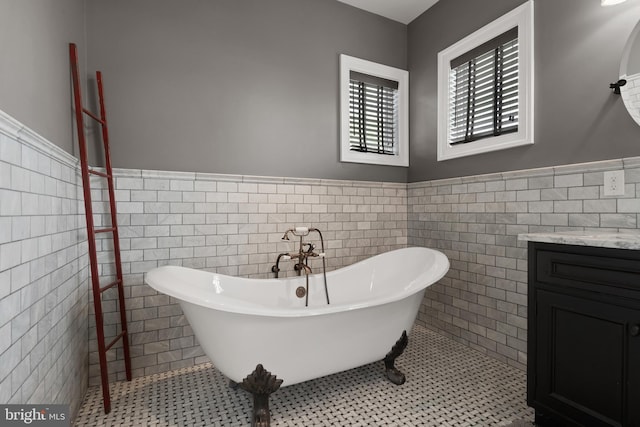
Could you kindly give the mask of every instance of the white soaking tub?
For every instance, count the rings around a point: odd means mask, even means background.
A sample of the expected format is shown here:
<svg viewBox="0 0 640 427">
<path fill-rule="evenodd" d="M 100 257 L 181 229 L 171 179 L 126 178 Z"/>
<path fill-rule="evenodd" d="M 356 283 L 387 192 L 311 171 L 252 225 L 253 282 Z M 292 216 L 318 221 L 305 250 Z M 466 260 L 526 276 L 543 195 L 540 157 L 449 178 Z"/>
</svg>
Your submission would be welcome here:
<svg viewBox="0 0 640 427">
<path fill-rule="evenodd" d="M 164 266 L 148 271 L 145 281 L 157 291 L 177 299 L 201 346 L 216 368 L 234 382 L 239 383 L 260 364 L 282 380 L 285 386 L 339 372 L 383 359 L 405 331 L 409 332 L 414 322 L 426 288 L 443 277 L 450 267 L 447 257 L 439 251 L 426 248 L 413 247 L 387 252 L 326 274 L 331 304 L 327 305 L 322 274 L 309 275 L 309 306 L 305 308 L 305 299 L 296 297 L 296 288 L 305 285 L 305 276 L 277 279 L 252 279 L 232 277 L 178 266 Z"/>
</svg>

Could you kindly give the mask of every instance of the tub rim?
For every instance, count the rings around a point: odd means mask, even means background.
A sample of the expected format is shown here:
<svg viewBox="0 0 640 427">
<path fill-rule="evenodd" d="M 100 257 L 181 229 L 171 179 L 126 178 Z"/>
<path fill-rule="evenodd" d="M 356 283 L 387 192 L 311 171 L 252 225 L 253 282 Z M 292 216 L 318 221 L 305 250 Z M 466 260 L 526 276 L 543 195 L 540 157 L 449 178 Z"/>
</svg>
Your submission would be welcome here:
<svg viewBox="0 0 640 427">
<path fill-rule="evenodd" d="M 412 250 L 422 250 L 433 253 L 435 260 L 434 264 L 440 267 L 433 276 L 424 277 L 423 283 L 408 291 L 402 289 L 392 294 L 356 303 L 323 305 L 318 307 L 295 307 L 289 308 L 275 307 L 254 303 L 236 298 L 231 298 L 218 294 L 215 299 L 206 300 L 198 297 L 193 293 L 181 292 L 183 288 L 179 286 L 171 286 L 163 280 L 162 273 L 168 270 L 191 270 L 210 275 L 230 278 L 235 281 L 246 282 L 253 281 L 268 282 L 276 282 L 287 279 L 270 278 L 266 279 L 258 279 L 232 276 L 188 267 L 168 265 L 157 267 L 144 274 L 144 282 L 156 291 L 185 302 L 197 305 L 205 308 L 238 314 L 275 318 L 288 317 L 305 317 L 326 315 L 335 313 L 362 309 L 391 303 L 402 300 L 424 290 L 444 277 L 450 268 L 450 263 L 447 256 L 439 250 L 423 247 L 407 247 L 381 253 L 333 271 L 327 272 L 327 276 L 332 275 L 337 272 L 357 268 L 360 264 L 375 262 L 374 260 L 392 252 Z M 428 272 L 420 272 L 414 280 L 422 278 Z M 240 300 L 241 304 L 231 304 Z M 154 283 L 149 282 L 150 277 Z M 429 269 L 429 273 L 433 272 Z"/>
</svg>

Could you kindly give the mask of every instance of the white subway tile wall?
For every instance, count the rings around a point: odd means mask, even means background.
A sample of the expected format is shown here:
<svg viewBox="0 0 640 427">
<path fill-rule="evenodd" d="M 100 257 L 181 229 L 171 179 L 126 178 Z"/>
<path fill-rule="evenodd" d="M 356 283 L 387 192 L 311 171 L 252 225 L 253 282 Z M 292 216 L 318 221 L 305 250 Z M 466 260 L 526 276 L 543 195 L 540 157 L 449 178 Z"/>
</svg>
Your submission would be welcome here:
<svg viewBox="0 0 640 427">
<path fill-rule="evenodd" d="M 445 278 L 428 290 L 419 314 L 418 322 L 471 347 L 521 369 L 526 367 L 527 299 L 527 244 L 517 239 L 520 233 L 592 229 L 617 231 L 637 229 L 640 222 L 640 162 L 638 158 L 616 160 L 408 184 L 408 227 L 409 245 L 426 246 L 442 250 L 450 259 L 451 269 Z M 604 197 L 604 171 L 625 169 L 625 196 Z"/>
<path fill-rule="evenodd" d="M 80 205 L 82 197 L 76 159 L 36 135 L 0 111 L 0 403 L 52 403 L 71 404 L 71 414 L 76 414 L 87 389 L 88 379 L 87 309 L 88 262 L 84 226 L 83 211 Z"/>
<path fill-rule="evenodd" d="M 298 226 L 317 227 L 324 236 L 327 266 L 329 270 L 337 269 L 376 254 L 407 246 L 407 184 L 307 179 L 299 179 L 133 170 L 116 170 L 117 206 L 131 343 L 131 352 L 134 377 L 193 365 L 207 360 L 195 339 L 193 333 L 175 300 L 157 293 L 143 282 L 144 272 L 161 265 L 179 265 L 212 271 L 227 275 L 257 278 L 274 277 L 271 269 L 279 253 L 294 251 L 298 239 L 287 242 L 280 240 L 287 229 Z M 90 316 L 90 385 L 100 382 L 94 327 Z M 114 379 L 124 379 L 123 349 L 118 345 L 110 353 L 110 373 Z M 111 242 L 106 239 L 102 241 L 101 265 L 104 273 L 109 279 L 114 273 Z M 106 308 L 105 326 L 108 337 L 118 335 L 115 296 Z M 294 275 L 293 262 L 281 262 L 281 275 Z M 305 241 L 312 241 L 321 251 L 321 243 L 313 232 Z M 322 260 L 311 260 L 312 270 L 320 271 Z M 107 201 L 105 189 L 93 193 Z"/>
</svg>

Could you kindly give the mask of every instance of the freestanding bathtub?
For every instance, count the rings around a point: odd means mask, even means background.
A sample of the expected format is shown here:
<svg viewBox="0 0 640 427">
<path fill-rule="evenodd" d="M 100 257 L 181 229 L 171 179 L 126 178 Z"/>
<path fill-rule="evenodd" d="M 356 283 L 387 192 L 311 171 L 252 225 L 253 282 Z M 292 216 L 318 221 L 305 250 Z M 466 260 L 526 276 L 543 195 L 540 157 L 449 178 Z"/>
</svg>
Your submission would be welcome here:
<svg viewBox="0 0 640 427">
<path fill-rule="evenodd" d="M 448 272 L 449 262 L 445 255 L 433 249 L 413 247 L 387 252 L 326 274 L 330 304 L 326 301 L 323 274 L 309 275 L 309 301 L 305 308 L 305 298 L 296 297 L 296 288 L 305 285 L 305 276 L 279 279 L 254 279 L 240 278 L 175 266 L 163 266 L 147 272 L 145 280 L 155 290 L 178 299 L 182 309 L 204 351 L 217 369 L 238 384 L 260 364 L 282 380 L 286 386 L 382 360 L 403 334 L 410 331 L 427 287 L 441 279 Z M 281 266 L 286 269 L 286 260 Z"/>
</svg>

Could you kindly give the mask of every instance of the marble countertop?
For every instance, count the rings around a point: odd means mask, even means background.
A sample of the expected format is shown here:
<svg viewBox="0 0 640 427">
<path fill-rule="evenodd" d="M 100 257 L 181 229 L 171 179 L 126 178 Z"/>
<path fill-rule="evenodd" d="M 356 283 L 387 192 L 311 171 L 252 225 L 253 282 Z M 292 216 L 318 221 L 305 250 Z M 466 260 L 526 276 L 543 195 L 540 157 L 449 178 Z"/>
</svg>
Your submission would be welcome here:
<svg viewBox="0 0 640 427">
<path fill-rule="evenodd" d="M 518 235 L 518 240 L 573 245 L 590 246 L 623 249 L 640 250 L 640 232 L 633 231 L 625 232 L 572 231 L 565 232 L 533 233 Z"/>
</svg>

